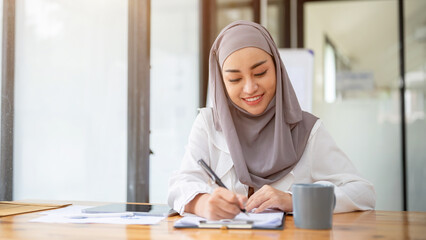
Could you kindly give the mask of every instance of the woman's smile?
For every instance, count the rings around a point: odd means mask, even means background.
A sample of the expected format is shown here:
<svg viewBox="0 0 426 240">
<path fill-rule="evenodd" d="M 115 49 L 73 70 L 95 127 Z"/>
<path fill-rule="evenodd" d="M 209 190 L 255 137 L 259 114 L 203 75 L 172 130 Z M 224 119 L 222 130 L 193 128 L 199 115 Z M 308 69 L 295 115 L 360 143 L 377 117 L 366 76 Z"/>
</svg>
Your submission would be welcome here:
<svg viewBox="0 0 426 240">
<path fill-rule="evenodd" d="M 262 101 L 264 94 L 259 94 L 261 95 L 258 95 L 251 97 L 242 98 L 246 104 L 251 105 L 255 105 Z"/>
</svg>

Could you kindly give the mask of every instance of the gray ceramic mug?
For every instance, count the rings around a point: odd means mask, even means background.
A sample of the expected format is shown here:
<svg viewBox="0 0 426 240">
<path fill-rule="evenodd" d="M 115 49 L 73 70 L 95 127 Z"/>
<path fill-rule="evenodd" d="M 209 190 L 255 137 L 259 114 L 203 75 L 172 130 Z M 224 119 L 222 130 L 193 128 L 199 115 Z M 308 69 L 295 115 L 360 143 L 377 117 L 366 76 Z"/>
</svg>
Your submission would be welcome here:
<svg viewBox="0 0 426 240">
<path fill-rule="evenodd" d="M 331 229 L 333 212 L 336 201 L 334 193 L 334 185 L 312 184 L 295 184 L 292 186 L 293 202 L 293 216 L 296 227 L 310 229 Z"/>
</svg>

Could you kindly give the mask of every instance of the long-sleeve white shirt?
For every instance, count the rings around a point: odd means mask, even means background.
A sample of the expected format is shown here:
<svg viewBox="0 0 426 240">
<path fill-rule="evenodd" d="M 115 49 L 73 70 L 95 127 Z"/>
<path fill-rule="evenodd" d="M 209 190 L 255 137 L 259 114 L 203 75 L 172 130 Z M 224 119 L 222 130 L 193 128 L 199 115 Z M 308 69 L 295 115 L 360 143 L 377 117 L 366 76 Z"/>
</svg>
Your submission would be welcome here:
<svg viewBox="0 0 426 240">
<path fill-rule="evenodd" d="M 291 186 L 296 183 L 314 183 L 333 184 L 336 198 L 335 213 L 359 210 L 370 210 L 375 208 L 375 193 L 373 185 L 361 177 L 348 157 L 340 150 L 322 124 L 321 120 L 317 120 L 312 129 L 302 157 L 292 171 L 281 179 L 270 185 L 275 188 L 282 191 L 291 191 Z M 168 204 L 183 216 L 185 207 L 195 196 L 201 193 L 211 193 L 217 186 L 212 181 L 207 174 L 197 163 L 198 159 L 203 159 L 221 179 L 225 186 L 233 192 L 247 196 L 249 186 L 242 184 L 237 177 L 226 141 L 222 132 L 218 131 L 214 128 L 212 108 L 202 108 L 193 125 L 180 170 L 174 173 L 169 181 Z"/>
</svg>

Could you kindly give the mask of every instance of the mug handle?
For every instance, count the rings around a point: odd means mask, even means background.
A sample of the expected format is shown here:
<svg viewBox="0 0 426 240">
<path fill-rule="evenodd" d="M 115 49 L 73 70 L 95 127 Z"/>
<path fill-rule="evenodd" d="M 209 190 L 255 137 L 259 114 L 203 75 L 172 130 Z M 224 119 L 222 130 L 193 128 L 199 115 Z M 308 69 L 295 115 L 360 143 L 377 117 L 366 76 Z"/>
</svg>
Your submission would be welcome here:
<svg viewBox="0 0 426 240">
<path fill-rule="evenodd" d="M 334 199 L 333 204 L 333 211 L 335 209 L 336 203 L 336 196 L 333 192 Z"/>
</svg>

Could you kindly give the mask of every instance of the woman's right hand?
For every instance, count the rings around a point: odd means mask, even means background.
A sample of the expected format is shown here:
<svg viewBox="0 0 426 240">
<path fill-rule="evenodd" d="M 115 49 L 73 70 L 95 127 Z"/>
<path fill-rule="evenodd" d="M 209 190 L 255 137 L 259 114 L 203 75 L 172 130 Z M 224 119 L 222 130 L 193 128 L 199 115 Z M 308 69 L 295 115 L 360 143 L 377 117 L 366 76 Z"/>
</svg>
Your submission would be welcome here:
<svg viewBox="0 0 426 240">
<path fill-rule="evenodd" d="M 214 190 L 212 194 L 206 194 L 206 193 L 197 195 L 192 201 L 187 204 L 185 208 L 185 212 L 192 213 L 210 220 L 232 219 L 241 212 L 241 209 L 244 209 L 244 205 L 247 200 L 247 197 L 242 195 L 236 194 L 222 187 L 219 187 Z"/>
</svg>

